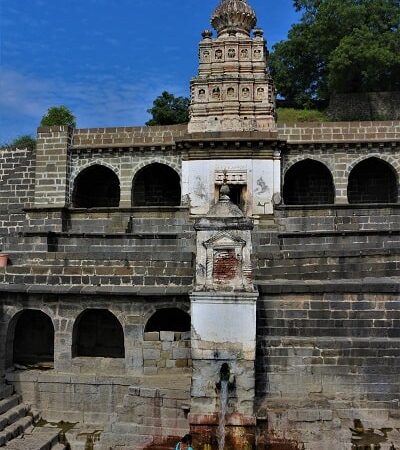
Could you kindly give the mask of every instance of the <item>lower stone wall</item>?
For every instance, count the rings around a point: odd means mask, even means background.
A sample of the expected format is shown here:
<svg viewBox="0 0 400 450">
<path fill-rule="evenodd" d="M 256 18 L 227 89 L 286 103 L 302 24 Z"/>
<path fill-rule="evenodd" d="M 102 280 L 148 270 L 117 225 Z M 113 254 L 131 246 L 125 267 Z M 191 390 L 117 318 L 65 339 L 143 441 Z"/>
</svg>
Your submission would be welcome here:
<svg viewBox="0 0 400 450">
<path fill-rule="evenodd" d="M 15 337 L 15 328 L 20 313 L 26 310 L 40 311 L 50 319 L 54 327 L 54 368 L 61 372 L 78 374 L 82 373 L 86 374 L 109 373 L 113 371 L 119 375 L 126 374 L 143 374 L 144 330 L 147 322 L 157 310 L 167 308 L 178 308 L 186 312 L 189 307 L 189 300 L 186 296 L 178 297 L 170 296 L 145 298 L 126 295 L 112 298 L 111 293 L 97 296 L 74 295 L 18 294 L 9 293 L 3 295 L 0 306 L 3 310 L 3 314 L 0 318 L 1 329 L 0 344 L 0 371 L 11 366 L 13 359 L 13 344 Z M 81 313 L 93 309 L 109 311 L 120 323 L 123 334 L 124 357 L 112 359 L 103 364 L 104 358 L 84 358 L 73 355 L 74 338 Z"/>
<path fill-rule="evenodd" d="M 257 400 L 258 416 L 268 418 L 267 440 L 271 443 L 287 440 L 295 444 L 308 450 L 327 450 L 377 448 L 392 450 L 400 445 L 400 341 L 399 331 L 400 321 L 400 306 L 397 295 L 376 293 L 340 294 L 322 292 L 311 294 L 279 294 L 263 295 L 258 303 L 257 348 Z M 382 447 L 366 447 L 373 444 Z"/>
<path fill-rule="evenodd" d="M 35 409 L 39 410 L 43 419 L 52 422 L 64 421 L 73 423 L 77 422 L 91 424 L 105 425 L 111 418 L 117 407 L 122 403 L 124 395 L 128 392 L 128 388 L 136 379 L 111 375 L 73 375 L 51 371 L 45 372 L 34 370 L 12 372 L 7 374 L 7 381 L 13 384 L 17 393 L 21 394 L 24 401 L 33 405 Z"/>
<path fill-rule="evenodd" d="M 144 334 L 143 352 L 144 362 L 144 373 L 153 375 L 159 373 L 169 373 L 174 369 L 184 369 L 192 367 L 191 350 L 191 331 L 185 332 L 162 331 L 160 332 L 149 332 Z"/>
</svg>

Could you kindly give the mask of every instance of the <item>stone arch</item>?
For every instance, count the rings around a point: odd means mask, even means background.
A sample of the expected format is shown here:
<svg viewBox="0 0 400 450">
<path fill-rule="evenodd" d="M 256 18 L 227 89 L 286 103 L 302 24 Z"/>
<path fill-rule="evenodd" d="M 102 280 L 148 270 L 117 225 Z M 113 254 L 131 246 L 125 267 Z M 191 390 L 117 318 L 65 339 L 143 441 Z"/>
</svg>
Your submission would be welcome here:
<svg viewBox="0 0 400 450">
<path fill-rule="evenodd" d="M 6 368 L 12 367 L 14 363 L 26 365 L 39 364 L 54 364 L 54 345 L 55 329 L 53 320 L 51 315 L 39 309 L 31 308 L 26 308 L 18 311 L 12 316 L 8 323 L 6 339 L 5 360 L 5 364 Z"/>
<path fill-rule="evenodd" d="M 397 203 L 399 191 L 399 180 L 398 173 L 393 165 L 385 159 L 374 156 L 369 156 L 368 158 L 364 158 L 353 166 L 348 176 L 347 196 L 349 204 L 376 203 L 384 204 L 387 203 Z"/>
<path fill-rule="evenodd" d="M 348 180 L 350 174 L 355 167 L 361 162 L 371 158 L 375 158 L 383 161 L 387 163 L 392 167 L 396 174 L 398 181 L 400 178 L 400 160 L 392 156 L 378 153 L 368 153 L 370 154 L 363 155 L 357 158 L 350 163 L 346 168 L 344 173 L 344 177 Z"/>
<path fill-rule="evenodd" d="M 186 332 L 190 331 L 191 327 L 191 318 L 188 312 L 184 311 L 182 308 L 174 307 L 168 306 L 170 307 L 163 307 L 156 309 L 146 321 L 144 332 L 149 332 L 172 331 L 181 332 Z"/>
<path fill-rule="evenodd" d="M 177 164 L 169 159 L 160 157 L 154 157 L 148 158 L 141 158 L 141 162 L 139 164 L 135 165 L 135 167 L 133 175 L 133 180 L 137 174 L 145 167 L 155 163 L 162 164 L 167 166 L 174 170 L 181 178 L 181 168 L 179 164 Z"/>
<path fill-rule="evenodd" d="M 335 170 L 333 162 L 326 159 L 322 158 L 317 155 L 309 154 L 303 154 L 300 156 L 298 156 L 292 159 L 285 164 L 283 171 L 283 178 L 288 171 L 293 166 L 298 163 L 307 160 L 312 160 L 320 163 L 327 167 L 328 170 L 333 174 Z"/>
<path fill-rule="evenodd" d="M 285 172 L 283 188 L 283 200 L 285 205 L 312 205 L 333 204 L 335 200 L 335 186 L 331 170 L 323 163 L 315 159 L 307 158 L 296 162 L 289 167 Z"/>
<path fill-rule="evenodd" d="M 107 164 L 92 163 L 81 169 L 73 179 L 72 200 L 73 207 L 80 208 L 111 207 L 118 207 L 120 202 L 120 181 L 117 173 L 114 168 Z"/>
<path fill-rule="evenodd" d="M 99 308 L 87 308 L 79 314 L 74 323 L 72 334 L 72 357 L 80 357 L 78 356 L 91 357 L 125 358 L 124 330 L 121 322 L 116 315 L 107 309 Z"/>
<path fill-rule="evenodd" d="M 152 161 L 151 163 L 144 165 L 135 172 L 132 183 L 132 206 L 179 206 L 181 201 L 181 185 L 180 174 L 170 165 L 163 162 Z"/>
</svg>

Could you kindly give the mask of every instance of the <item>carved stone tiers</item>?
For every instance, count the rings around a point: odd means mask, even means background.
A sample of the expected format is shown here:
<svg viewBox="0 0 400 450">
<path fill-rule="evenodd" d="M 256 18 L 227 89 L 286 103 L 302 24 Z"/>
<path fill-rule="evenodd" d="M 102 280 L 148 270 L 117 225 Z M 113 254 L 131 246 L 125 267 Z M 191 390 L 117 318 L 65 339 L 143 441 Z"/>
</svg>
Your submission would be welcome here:
<svg viewBox="0 0 400 450">
<path fill-rule="evenodd" d="M 240 32 L 244 32 L 248 37 L 251 30 L 256 26 L 257 20 L 255 12 L 247 3 L 245 0 L 223 0 L 216 9 L 212 17 L 211 22 L 213 26 L 217 31 L 219 37 L 226 33 L 227 34 L 233 33 L 234 35 Z"/>
<path fill-rule="evenodd" d="M 211 22 L 219 35 L 214 39 L 211 32 L 207 30 L 202 34 L 203 39 L 200 43 L 199 61 L 199 73 L 191 82 L 191 117 L 188 129 L 189 133 L 216 131 L 272 131 L 276 128 L 275 119 L 275 95 L 273 83 L 267 69 L 268 53 L 262 30 L 254 28 L 257 20 L 253 9 L 243 0 L 223 0 L 214 12 Z"/>
</svg>

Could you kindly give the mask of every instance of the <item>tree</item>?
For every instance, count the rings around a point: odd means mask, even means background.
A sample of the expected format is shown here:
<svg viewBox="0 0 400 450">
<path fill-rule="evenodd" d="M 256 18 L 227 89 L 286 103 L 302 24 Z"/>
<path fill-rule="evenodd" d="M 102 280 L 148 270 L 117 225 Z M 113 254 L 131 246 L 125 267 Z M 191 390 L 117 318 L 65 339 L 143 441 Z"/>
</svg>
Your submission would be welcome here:
<svg viewBox="0 0 400 450">
<path fill-rule="evenodd" d="M 72 112 L 65 106 L 61 105 L 62 106 L 57 106 L 49 108 L 47 112 L 43 117 L 39 125 L 43 127 L 50 126 L 59 126 L 63 125 L 65 126 L 76 127 L 76 119 Z"/>
<path fill-rule="evenodd" d="M 152 115 L 152 118 L 145 124 L 149 126 L 156 125 L 168 125 L 186 123 L 189 121 L 189 109 L 190 99 L 183 97 L 176 97 L 172 94 L 166 91 L 165 91 L 153 101 L 153 107 L 146 111 Z"/>
<path fill-rule="evenodd" d="M 270 60 L 271 72 L 276 84 L 278 93 L 295 106 L 302 107 L 328 101 L 331 94 L 335 92 L 345 93 L 350 92 L 387 91 L 400 90 L 400 0 L 294 0 L 294 7 L 303 14 L 300 23 L 293 25 L 289 32 L 288 39 L 275 45 Z"/>
<path fill-rule="evenodd" d="M 24 149 L 26 148 L 32 151 L 36 148 L 36 140 L 32 137 L 28 135 L 24 135 L 14 139 L 14 141 L 9 146 L 13 148 Z"/>
</svg>

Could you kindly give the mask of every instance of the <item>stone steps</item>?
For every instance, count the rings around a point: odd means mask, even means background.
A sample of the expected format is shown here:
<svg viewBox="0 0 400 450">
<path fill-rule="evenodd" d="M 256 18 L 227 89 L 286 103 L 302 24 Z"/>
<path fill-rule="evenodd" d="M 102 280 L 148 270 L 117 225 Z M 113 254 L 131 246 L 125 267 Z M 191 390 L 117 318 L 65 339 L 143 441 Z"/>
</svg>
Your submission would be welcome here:
<svg viewBox="0 0 400 450">
<path fill-rule="evenodd" d="M 30 433 L 25 433 L 22 437 L 15 439 L 8 443 L 5 447 L 5 449 L 10 450 L 53 450 L 51 449 L 63 450 L 66 448 L 65 445 L 59 443 L 59 429 L 33 428 Z"/>
<path fill-rule="evenodd" d="M 39 418 L 39 413 L 31 410 L 30 404 L 23 403 L 20 395 L 14 394 L 0 401 L 0 447 L 12 450 L 50 450 L 54 448 L 57 450 L 64 450 L 65 446 L 57 446 L 59 442 L 59 429 L 47 429 L 33 426 Z M 8 392 L 12 391 L 12 386 L 11 389 L 7 389 Z"/>
<path fill-rule="evenodd" d="M 21 396 L 16 394 L 15 394 L 1 401 L 0 402 L 0 417 L 6 412 L 12 408 L 13 408 L 19 404 L 21 400 Z"/>
<path fill-rule="evenodd" d="M 317 257 L 306 256 L 302 257 L 299 253 L 296 257 L 292 257 L 285 258 L 281 257 L 263 258 L 260 254 L 256 263 L 258 267 L 255 271 L 255 280 L 283 279 L 294 280 L 322 280 L 347 279 L 372 277 L 393 277 L 398 276 L 400 269 L 400 256 L 393 255 L 367 254 L 345 257 L 329 255 Z"/>
<path fill-rule="evenodd" d="M 9 397 L 12 396 L 14 390 L 13 386 L 4 383 L 0 385 L 0 401 Z"/>
<path fill-rule="evenodd" d="M 0 434 L 0 447 L 4 446 L 14 439 L 23 434 L 28 428 L 32 426 L 33 422 L 33 418 L 30 416 L 26 416 L 7 426 Z"/>
<path fill-rule="evenodd" d="M 1 432 L 8 426 L 25 417 L 28 412 L 30 408 L 28 404 L 21 403 L 10 409 L 0 416 L 0 432 Z"/>
</svg>

